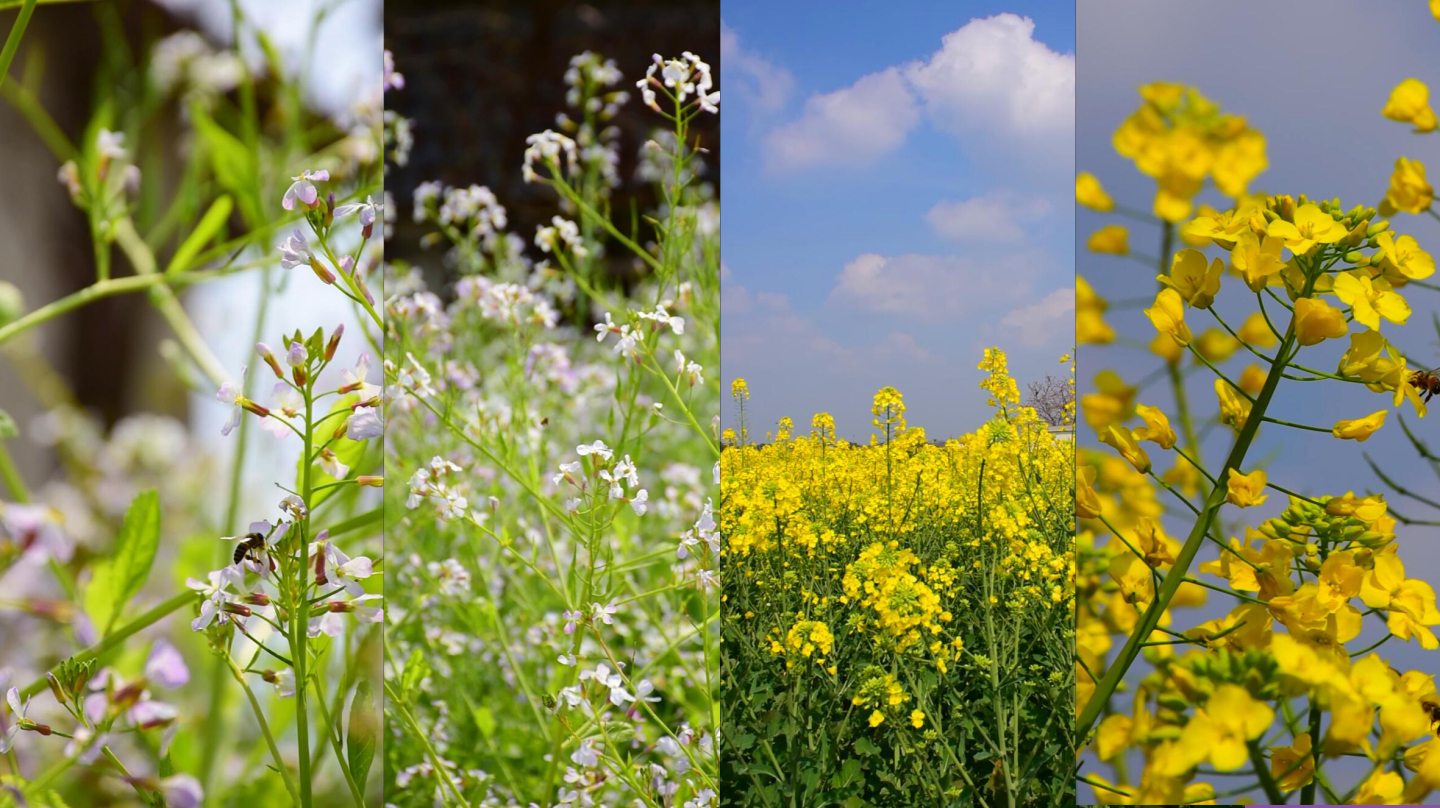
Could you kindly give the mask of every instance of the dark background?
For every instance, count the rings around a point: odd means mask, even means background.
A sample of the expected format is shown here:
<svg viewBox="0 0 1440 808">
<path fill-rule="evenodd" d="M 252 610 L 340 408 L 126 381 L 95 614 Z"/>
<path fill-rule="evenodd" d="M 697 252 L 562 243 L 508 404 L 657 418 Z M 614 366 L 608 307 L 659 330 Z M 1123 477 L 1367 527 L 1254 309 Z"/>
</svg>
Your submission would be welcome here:
<svg viewBox="0 0 1440 808">
<path fill-rule="evenodd" d="M 624 78 L 614 89 L 627 89 L 632 98 L 613 122 L 621 131 L 619 172 L 623 185 L 614 192 L 614 210 L 627 211 L 633 199 L 640 212 L 654 207 L 654 193 L 646 184 L 633 180 L 640 146 L 667 121 L 642 104 L 636 85 L 656 52 L 669 59 L 689 50 L 709 62 L 719 82 L 720 1 L 716 0 L 672 0 L 580 3 L 570 2 L 460 2 L 453 0 L 386 3 L 384 39 L 407 86 L 386 93 L 386 107 L 413 121 L 414 143 L 407 166 L 391 166 L 385 185 L 396 201 L 396 230 L 386 246 L 387 259 L 433 263 L 437 253 L 420 250 L 419 239 L 428 229 L 412 223 L 412 193 L 419 183 L 435 179 L 454 186 L 487 185 L 507 210 L 510 230 L 530 243 L 538 226 L 557 213 L 556 192 L 541 184 L 524 184 L 521 172 L 526 136 L 555 127 L 556 113 L 567 111 L 563 77 L 572 56 L 587 50 L 615 60 Z M 693 121 L 692 132 L 708 150 L 706 181 L 719 186 L 719 121 L 716 115 L 702 115 Z"/>
</svg>

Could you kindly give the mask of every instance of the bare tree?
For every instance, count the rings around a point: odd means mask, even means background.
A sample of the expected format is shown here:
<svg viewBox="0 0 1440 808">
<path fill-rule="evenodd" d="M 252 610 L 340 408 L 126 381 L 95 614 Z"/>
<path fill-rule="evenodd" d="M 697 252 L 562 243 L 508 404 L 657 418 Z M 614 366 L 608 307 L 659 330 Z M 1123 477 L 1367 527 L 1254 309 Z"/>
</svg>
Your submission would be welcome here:
<svg viewBox="0 0 1440 808">
<path fill-rule="evenodd" d="M 1039 417 L 1052 427 L 1066 424 L 1069 405 L 1073 403 L 1073 389 L 1067 380 L 1047 374 L 1043 380 L 1029 383 L 1028 388 L 1028 398 L 1024 403 L 1035 410 Z"/>
</svg>

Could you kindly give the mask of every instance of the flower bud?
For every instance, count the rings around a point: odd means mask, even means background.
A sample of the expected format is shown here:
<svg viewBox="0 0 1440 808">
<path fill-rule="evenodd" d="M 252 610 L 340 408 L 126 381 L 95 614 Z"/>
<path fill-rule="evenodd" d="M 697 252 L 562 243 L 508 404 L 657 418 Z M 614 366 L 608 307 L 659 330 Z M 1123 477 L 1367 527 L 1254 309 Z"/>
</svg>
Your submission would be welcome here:
<svg viewBox="0 0 1440 808">
<path fill-rule="evenodd" d="M 1387 220 L 1381 220 L 1371 223 L 1366 231 L 1366 235 L 1372 237 L 1389 229 L 1391 223 Z"/>
<path fill-rule="evenodd" d="M 260 417 L 268 417 L 270 411 L 265 407 L 249 399 L 242 399 L 240 403 L 243 408 L 252 413 Z"/>
<path fill-rule="evenodd" d="M 322 586 L 328 584 L 328 578 L 326 574 L 325 557 L 323 550 L 316 553 L 314 563 L 315 580 L 317 584 Z"/>
<path fill-rule="evenodd" d="M 327 228 L 333 225 L 335 205 L 335 196 L 332 190 L 326 199 L 324 213 L 324 223 Z"/>
<path fill-rule="evenodd" d="M 332 360 L 342 337 L 344 328 L 343 324 L 338 325 L 327 343 L 324 353 L 324 357 L 326 361 Z"/>
<path fill-rule="evenodd" d="M 284 374 L 272 350 L 269 346 L 263 343 L 257 343 L 256 348 L 258 354 L 272 370 L 279 379 L 284 379 Z"/>
<path fill-rule="evenodd" d="M 1365 255 L 1357 250 L 1353 250 L 1346 253 L 1344 257 L 1345 261 L 1353 265 L 1360 265 L 1362 260 L 1366 259 Z"/>
<path fill-rule="evenodd" d="M 356 483 L 361 486 L 374 487 L 383 487 L 383 476 L 362 475 L 356 477 Z"/>
<path fill-rule="evenodd" d="M 262 592 L 257 592 L 247 595 L 244 599 L 246 603 L 259 606 L 263 606 L 268 605 L 271 601 L 270 597 L 266 594 Z"/>
<path fill-rule="evenodd" d="M 335 275 L 317 258 L 311 254 L 310 259 L 310 264 L 317 277 L 324 283 L 328 285 L 333 285 L 336 279 Z"/>
<path fill-rule="evenodd" d="M 223 611 L 243 617 L 248 617 L 253 614 L 252 610 L 247 606 L 243 604 L 231 603 L 227 602 L 223 607 Z"/>
<path fill-rule="evenodd" d="M 46 677 L 47 683 L 57 702 L 63 704 L 67 703 L 69 697 L 62 685 L 54 674 L 47 672 Z"/>
</svg>

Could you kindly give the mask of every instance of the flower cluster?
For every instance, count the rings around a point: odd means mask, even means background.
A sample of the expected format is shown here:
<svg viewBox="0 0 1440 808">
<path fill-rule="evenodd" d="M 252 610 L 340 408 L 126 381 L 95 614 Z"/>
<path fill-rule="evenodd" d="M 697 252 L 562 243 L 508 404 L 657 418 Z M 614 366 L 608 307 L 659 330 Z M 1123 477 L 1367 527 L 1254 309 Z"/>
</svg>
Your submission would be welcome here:
<svg viewBox="0 0 1440 808">
<path fill-rule="evenodd" d="M 1317 467 L 1318 477 L 1288 481 L 1255 452 L 1258 435 L 1279 431 L 1311 440 L 1366 442 L 1394 416 L 1426 416 L 1430 374 L 1398 348 L 1417 296 L 1435 271 L 1434 260 L 1414 236 L 1399 233 L 1390 215 L 1428 211 L 1432 195 L 1421 165 L 1401 157 L 1380 209 L 1300 196 L 1249 196 L 1237 178 L 1213 174 L 1217 187 L 1234 201 L 1224 209 L 1156 206 L 1163 245 L 1186 244 L 1161 254 L 1155 297 L 1144 313 L 1151 350 L 1169 384 L 1167 406 L 1140 403 L 1141 388 L 1107 369 L 1099 374 L 1080 406 L 1102 449 L 1083 449 L 1077 481 L 1077 729 L 1081 740 L 1081 777 L 1101 804 L 1210 804 L 1251 791 L 1271 803 L 1416 804 L 1440 785 L 1431 712 L 1439 702 L 1432 675 L 1402 668 L 1380 646 L 1405 642 L 1433 652 L 1440 618 L 1433 588 L 1405 564 L 1407 518 L 1395 512 L 1382 494 L 1335 491 L 1337 469 Z M 1355 395 L 1382 397 L 1333 423 L 1304 424 L 1283 413 L 1294 387 L 1353 408 Z M 1435 127 L 1424 86 L 1412 78 L 1395 89 L 1383 114 L 1424 131 Z M 1103 299 L 1087 285 L 1076 301 L 1082 343 L 1120 343 Z M 1077 202 L 1099 211 L 1119 210 L 1093 176 L 1077 180 Z M 1325 764 L 1343 755 L 1368 759 L 1370 766 L 1345 782 Z M 1116 134 L 1116 151 L 1132 157 L 1133 118 Z M 1193 372 L 1205 377 L 1205 395 L 1197 400 L 1185 380 Z M 1208 779 L 1215 774 L 1242 786 L 1222 796 Z M 1183 105 L 1200 103 L 1197 91 L 1166 90 Z M 1252 144 L 1245 179 L 1264 165 Z M 1209 619 L 1186 618 L 1183 609 L 1201 607 Z M 1150 84 L 1141 118 L 1157 104 Z M 1225 462 L 1205 461 L 1221 443 Z M 1369 460 L 1383 483 L 1394 486 L 1374 459 Z M 1254 145 L 1265 142 L 1259 134 L 1240 128 Z"/>
</svg>

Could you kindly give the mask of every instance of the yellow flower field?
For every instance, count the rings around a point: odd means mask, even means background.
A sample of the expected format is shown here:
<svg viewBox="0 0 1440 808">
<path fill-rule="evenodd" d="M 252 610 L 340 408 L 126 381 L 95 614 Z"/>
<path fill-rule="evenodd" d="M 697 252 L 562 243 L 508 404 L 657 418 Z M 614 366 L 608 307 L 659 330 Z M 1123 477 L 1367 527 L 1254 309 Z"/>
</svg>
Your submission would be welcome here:
<svg viewBox="0 0 1440 808">
<path fill-rule="evenodd" d="M 751 391 L 742 379 L 731 385 L 741 424 L 727 433 L 722 459 L 724 646 L 722 677 L 727 734 L 722 776 L 757 804 L 996 805 L 1074 800 L 1068 778 L 1073 690 L 1073 445 L 1067 434 L 1053 435 L 1030 407 L 1024 407 L 1002 351 L 990 348 L 979 365 L 994 416 L 974 432 L 938 445 L 906 420 L 903 393 L 887 386 L 872 401 L 873 432 L 868 446 L 837 439 L 831 415 L 815 414 L 808 435 L 798 435 L 787 418 L 765 446 L 751 442 L 743 414 Z"/>
</svg>

